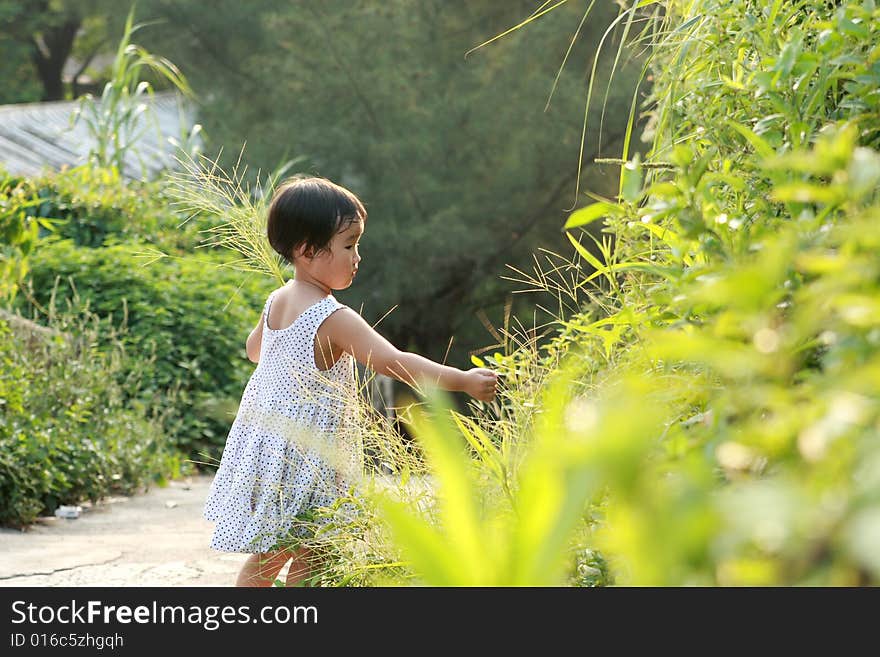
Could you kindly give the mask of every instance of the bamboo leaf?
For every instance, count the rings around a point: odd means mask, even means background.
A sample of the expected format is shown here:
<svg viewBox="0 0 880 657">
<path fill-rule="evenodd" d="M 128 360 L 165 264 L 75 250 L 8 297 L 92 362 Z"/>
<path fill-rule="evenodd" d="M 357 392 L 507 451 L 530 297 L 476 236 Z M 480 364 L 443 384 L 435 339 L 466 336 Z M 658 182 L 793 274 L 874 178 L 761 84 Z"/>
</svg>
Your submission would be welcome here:
<svg viewBox="0 0 880 657">
<path fill-rule="evenodd" d="M 758 154 L 763 158 L 769 158 L 775 156 L 775 151 L 768 142 L 756 134 L 750 129 L 728 118 L 725 123 L 732 128 L 750 143 Z"/>
<path fill-rule="evenodd" d="M 597 272 L 604 272 L 608 268 L 604 265 L 569 233 L 566 233 L 566 235 L 579 254 L 592 265 Z"/>
<path fill-rule="evenodd" d="M 604 202 L 599 202 L 577 210 L 570 215 L 563 228 L 568 229 L 585 225 L 590 223 L 598 219 L 612 214 L 616 209 L 616 205 Z"/>
</svg>

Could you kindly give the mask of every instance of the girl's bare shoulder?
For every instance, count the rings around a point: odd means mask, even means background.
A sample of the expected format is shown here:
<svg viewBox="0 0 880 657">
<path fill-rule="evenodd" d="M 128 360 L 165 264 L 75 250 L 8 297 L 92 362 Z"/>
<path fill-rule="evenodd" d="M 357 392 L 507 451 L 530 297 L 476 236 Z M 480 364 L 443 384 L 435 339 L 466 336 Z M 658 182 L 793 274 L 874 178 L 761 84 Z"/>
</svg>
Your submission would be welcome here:
<svg viewBox="0 0 880 657">
<path fill-rule="evenodd" d="M 343 305 L 329 316 L 323 324 L 325 335 L 333 344 L 352 355 L 363 364 L 371 355 L 374 360 L 385 360 L 397 352 L 396 348 L 373 328 L 359 313 L 347 306 Z"/>
<path fill-rule="evenodd" d="M 270 294 L 272 300 L 269 312 L 271 317 L 269 321 L 270 327 L 287 326 L 291 323 L 310 307 L 322 300 L 322 297 L 303 291 L 288 284 L 278 288 Z"/>
</svg>

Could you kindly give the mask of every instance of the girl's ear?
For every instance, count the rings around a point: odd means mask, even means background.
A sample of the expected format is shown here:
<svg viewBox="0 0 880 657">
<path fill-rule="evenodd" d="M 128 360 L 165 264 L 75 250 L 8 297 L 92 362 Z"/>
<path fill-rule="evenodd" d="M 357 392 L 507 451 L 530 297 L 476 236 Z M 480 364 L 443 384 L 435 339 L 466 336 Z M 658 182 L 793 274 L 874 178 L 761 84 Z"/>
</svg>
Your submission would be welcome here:
<svg viewBox="0 0 880 657">
<path fill-rule="evenodd" d="M 294 248 L 293 252 L 294 258 L 304 257 L 310 260 L 313 256 L 313 249 L 307 247 L 305 243 L 304 243 Z"/>
</svg>

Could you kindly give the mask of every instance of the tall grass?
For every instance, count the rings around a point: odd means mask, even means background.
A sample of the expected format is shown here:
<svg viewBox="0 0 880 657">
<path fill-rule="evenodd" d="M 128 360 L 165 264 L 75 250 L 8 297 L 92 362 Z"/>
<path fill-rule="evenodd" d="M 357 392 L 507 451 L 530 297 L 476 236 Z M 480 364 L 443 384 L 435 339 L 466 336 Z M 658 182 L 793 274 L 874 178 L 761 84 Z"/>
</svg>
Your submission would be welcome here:
<svg viewBox="0 0 880 657">
<path fill-rule="evenodd" d="M 259 171 L 256 175 L 256 186 L 252 189 L 248 175 L 247 166 L 241 163 L 244 145 L 236 164 L 229 173 L 219 165 L 220 154 L 213 160 L 202 154 L 191 155 L 183 152 L 177 159 L 181 169 L 166 173 L 167 188 L 175 209 L 184 216 L 184 222 L 198 217 L 209 225 L 202 231 L 205 237 L 200 247 L 224 247 L 242 256 L 224 265 L 235 269 L 268 276 L 280 284 L 284 284 L 286 263 L 271 247 L 266 238 L 266 228 L 268 205 L 276 185 L 283 175 L 300 160 L 296 158 L 285 163 L 262 179 Z M 156 251 L 156 258 L 167 255 Z"/>
</svg>

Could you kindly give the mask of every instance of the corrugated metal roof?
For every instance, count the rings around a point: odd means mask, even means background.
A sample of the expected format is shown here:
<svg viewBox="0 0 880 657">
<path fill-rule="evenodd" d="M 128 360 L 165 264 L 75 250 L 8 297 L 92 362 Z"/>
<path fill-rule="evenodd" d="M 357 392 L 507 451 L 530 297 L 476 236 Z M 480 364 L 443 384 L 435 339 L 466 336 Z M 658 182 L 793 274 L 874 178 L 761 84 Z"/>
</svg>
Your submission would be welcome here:
<svg viewBox="0 0 880 657">
<path fill-rule="evenodd" d="M 85 162 L 93 140 L 84 121 L 80 120 L 74 128 L 70 127 L 71 114 L 79 106 L 78 100 L 0 106 L 0 165 L 10 173 L 28 176 L 39 175 L 45 167 L 56 171 L 65 166 L 74 166 Z M 187 131 L 194 122 L 194 111 L 173 91 L 154 94 L 152 105 L 154 120 L 142 114 L 139 118 L 137 131 L 143 131 L 134 150 L 127 153 L 122 174 L 128 179 L 155 178 L 163 169 L 174 168 L 173 154 L 175 149 L 168 141 L 169 137 L 181 138 L 181 119 Z"/>
</svg>

